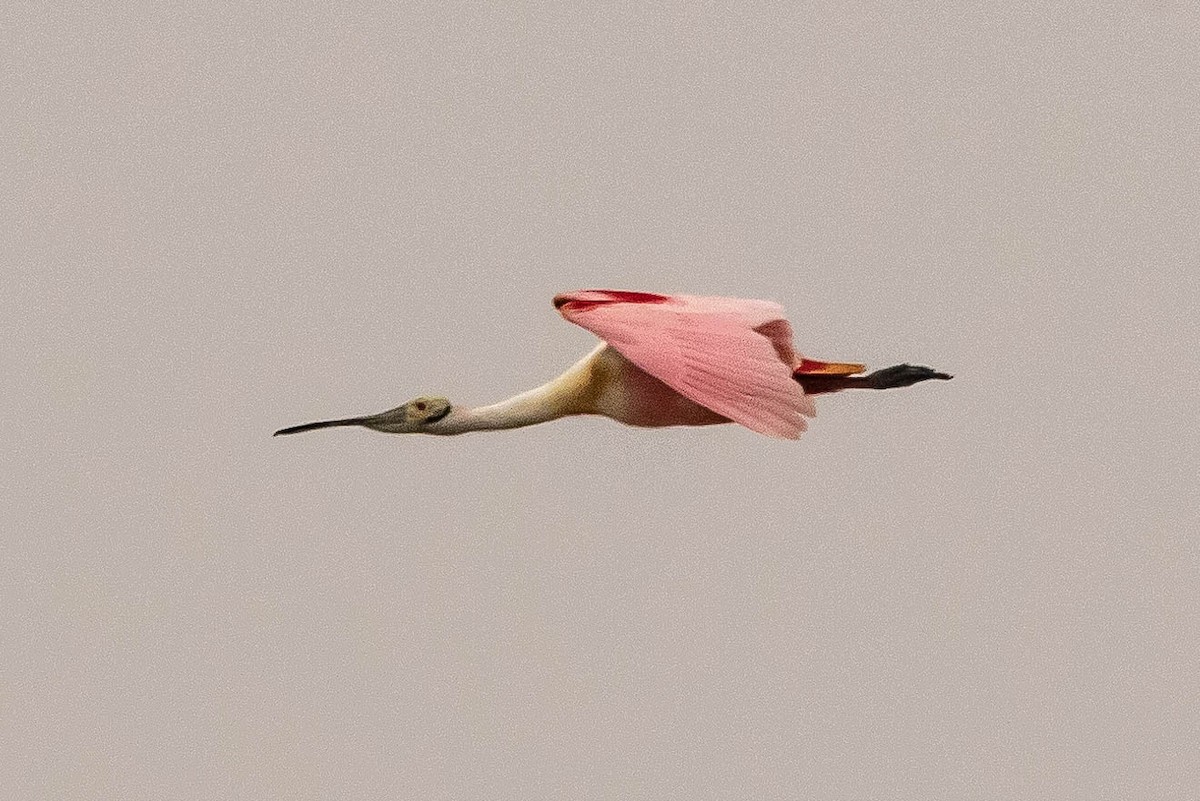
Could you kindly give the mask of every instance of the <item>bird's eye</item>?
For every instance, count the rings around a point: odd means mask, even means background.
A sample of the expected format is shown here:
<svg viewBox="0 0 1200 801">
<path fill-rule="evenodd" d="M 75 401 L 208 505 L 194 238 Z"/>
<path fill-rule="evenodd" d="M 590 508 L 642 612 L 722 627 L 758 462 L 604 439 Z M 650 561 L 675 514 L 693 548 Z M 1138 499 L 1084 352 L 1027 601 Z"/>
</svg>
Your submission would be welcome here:
<svg viewBox="0 0 1200 801">
<path fill-rule="evenodd" d="M 427 404 L 424 402 L 418 402 L 416 405 L 417 410 L 424 412 L 427 408 Z"/>
</svg>

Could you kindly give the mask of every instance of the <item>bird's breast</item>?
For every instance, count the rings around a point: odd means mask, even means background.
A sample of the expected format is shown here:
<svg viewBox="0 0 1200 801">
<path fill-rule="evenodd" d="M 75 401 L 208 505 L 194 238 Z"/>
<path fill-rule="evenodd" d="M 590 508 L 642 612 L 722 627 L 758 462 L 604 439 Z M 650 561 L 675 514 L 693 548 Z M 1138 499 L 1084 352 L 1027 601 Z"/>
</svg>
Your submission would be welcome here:
<svg viewBox="0 0 1200 801">
<path fill-rule="evenodd" d="M 729 422 L 726 418 L 690 400 L 635 365 L 609 345 L 592 355 L 588 396 L 591 407 L 590 412 L 604 415 L 629 425 L 651 427 L 682 425 L 705 425 Z"/>
</svg>

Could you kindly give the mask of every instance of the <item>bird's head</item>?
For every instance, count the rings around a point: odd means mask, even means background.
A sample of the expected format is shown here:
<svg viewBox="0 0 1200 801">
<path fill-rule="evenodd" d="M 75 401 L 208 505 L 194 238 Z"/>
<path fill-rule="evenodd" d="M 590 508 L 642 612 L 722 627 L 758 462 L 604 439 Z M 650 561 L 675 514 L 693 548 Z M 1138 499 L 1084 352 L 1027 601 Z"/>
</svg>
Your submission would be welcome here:
<svg viewBox="0 0 1200 801">
<path fill-rule="evenodd" d="M 449 400 L 443 397 L 421 396 L 393 409 L 365 418 L 361 424 L 368 428 L 385 433 L 428 433 L 433 429 L 429 428 L 447 417 L 453 409 Z"/>
<path fill-rule="evenodd" d="M 385 433 L 452 433 L 442 425 L 454 408 L 447 398 L 432 396 L 421 396 L 395 408 L 374 415 L 313 422 L 285 428 L 275 432 L 276 436 L 338 426 L 360 426 Z"/>
</svg>

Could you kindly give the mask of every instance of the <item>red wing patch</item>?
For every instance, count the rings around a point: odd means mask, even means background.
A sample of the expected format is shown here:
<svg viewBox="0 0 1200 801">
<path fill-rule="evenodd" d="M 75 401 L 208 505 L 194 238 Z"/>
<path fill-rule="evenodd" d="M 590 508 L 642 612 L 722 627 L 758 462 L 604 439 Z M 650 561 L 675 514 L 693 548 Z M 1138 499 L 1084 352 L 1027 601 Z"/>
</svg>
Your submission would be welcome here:
<svg viewBox="0 0 1200 801">
<path fill-rule="evenodd" d="M 664 295 L 644 292 L 613 290 L 585 290 L 580 292 L 559 294 L 554 297 L 553 304 L 556 309 L 561 309 L 568 304 L 571 311 L 585 311 L 600 305 L 612 303 L 657 304 L 670 302 L 672 298 Z"/>
</svg>

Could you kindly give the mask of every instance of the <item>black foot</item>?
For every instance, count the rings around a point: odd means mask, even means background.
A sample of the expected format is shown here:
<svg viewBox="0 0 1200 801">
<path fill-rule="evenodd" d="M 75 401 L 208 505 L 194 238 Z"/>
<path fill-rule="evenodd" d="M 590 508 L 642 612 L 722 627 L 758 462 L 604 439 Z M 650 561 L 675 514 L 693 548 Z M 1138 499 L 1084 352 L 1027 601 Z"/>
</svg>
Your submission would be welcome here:
<svg viewBox="0 0 1200 801">
<path fill-rule="evenodd" d="M 905 387 L 923 381 L 932 379 L 951 380 L 951 375 L 933 370 L 927 367 L 903 364 L 877 370 L 862 378 L 863 384 L 876 389 L 881 389 Z"/>
</svg>

